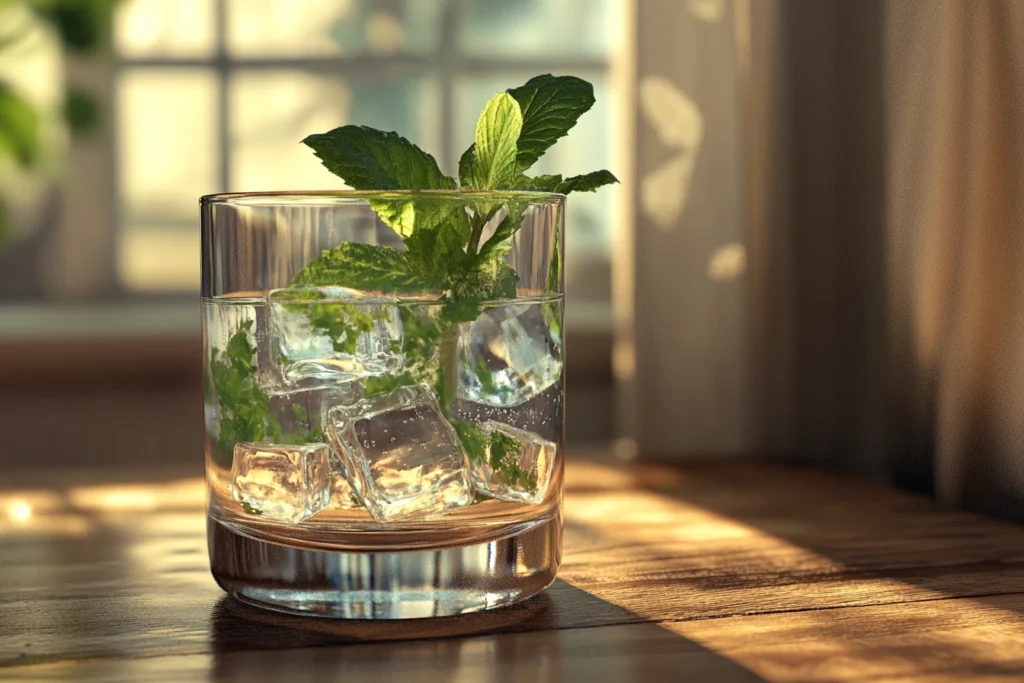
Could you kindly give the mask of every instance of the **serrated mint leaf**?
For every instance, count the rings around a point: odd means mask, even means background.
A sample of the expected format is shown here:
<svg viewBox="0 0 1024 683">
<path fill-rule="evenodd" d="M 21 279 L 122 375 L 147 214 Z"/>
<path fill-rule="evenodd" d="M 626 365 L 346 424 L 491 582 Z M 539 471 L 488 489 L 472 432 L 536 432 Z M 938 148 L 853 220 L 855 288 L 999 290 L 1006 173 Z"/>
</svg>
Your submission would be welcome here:
<svg viewBox="0 0 1024 683">
<path fill-rule="evenodd" d="M 507 189 L 517 174 L 517 140 L 522 129 L 523 120 L 519 105 L 513 97 L 507 93 L 499 93 L 489 100 L 478 118 L 472 155 L 472 160 L 468 168 L 468 176 L 463 176 L 465 186 L 471 189 Z M 460 159 L 460 176 L 463 169 Z"/>
<path fill-rule="evenodd" d="M 566 179 L 557 185 L 554 192 L 562 194 L 568 194 L 572 192 L 594 192 L 601 187 L 607 185 L 619 182 L 617 178 L 607 170 L 602 170 L 583 175 L 571 177 Z"/>
<path fill-rule="evenodd" d="M 431 202 L 417 207 L 418 215 L 412 234 L 404 239 L 408 250 L 407 260 L 412 268 L 423 277 L 439 283 L 446 283 L 452 275 L 461 268 L 465 257 L 463 247 L 469 239 L 470 226 L 468 217 L 461 203 L 450 199 L 437 202 Z"/>
<path fill-rule="evenodd" d="M 482 301 L 492 299 L 516 298 L 519 277 L 515 270 L 507 264 L 498 260 L 489 259 L 478 261 L 473 269 L 463 273 L 459 279 L 453 283 L 451 290 L 453 297 L 458 300 L 469 300 Z"/>
<path fill-rule="evenodd" d="M 527 191 L 548 192 L 553 192 L 563 180 L 562 175 L 545 175 L 533 177 L 521 175 L 517 178 L 515 185 L 517 190 Z"/>
<path fill-rule="evenodd" d="M 470 145 L 462 155 L 459 161 L 459 179 L 461 184 L 464 189 L 469 189 L 474 180 L 475 168 L 475 143 Z"/>
<path fill-rule="evenodd" d="M 347 184 L 356 190 L 378 190 L 455 189 L 456 182 L 441 172 L 435 159 L 405 138 L 393 132 L 385 132 L 364 126 L 346 125 L 325 133 L 307 136 L 302 142 L 312 148 L 328 170 L 337 175 Z"/>
<path fill-rule="evenodd" d="M 522 127 L 517 144 L 517 163 L 520 171 L 529 168 L 560 138 L 567 134 L 576 123 L 580 116 L 591 108 L 595 101 L 592 85 L 576 77 L 545 74 L 531 79 L 524 85 L 507 91 L 519 103 L 522 114 Z"/>
<path fill-rule="evenodd" d="M 340 286 L 363 290 L 380 291 L 384 293 L 404 293 L 433 291 L 437 284 L 413 272 L 407 259 L 407 254 L 386 246 L 352 243 L 344 243 L 336 247 L 326 250 L 318 257 L 307 263 L 291 281 L 291 286 Z"/>
<path fill-rule="evenodd" d="M 487 438 L 474 424 L 461 420 L 451 420 L 450 423 L 458 435 L 467 455 L 471 461 L 486 462 L 486 444 Z"/>
</svg>

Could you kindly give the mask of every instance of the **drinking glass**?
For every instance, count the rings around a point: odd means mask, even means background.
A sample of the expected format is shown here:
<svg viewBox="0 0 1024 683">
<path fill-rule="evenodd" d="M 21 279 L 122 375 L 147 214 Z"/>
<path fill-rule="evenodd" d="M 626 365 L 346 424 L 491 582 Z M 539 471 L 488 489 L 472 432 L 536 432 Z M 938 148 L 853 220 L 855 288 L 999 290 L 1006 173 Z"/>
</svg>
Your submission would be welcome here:
<svg viewBox="0 0 1024 683">
<path fill-rule="evenodd" d="M 226 592 L 245 603 L 285 612 L 345 618 L 386 619 L 452 615 L 508 605 L 540 592 L 554 581 L 561 557 L 563 454 L 563 196 L 544 192 L 346 192 L 220 194 L 202 197 L 202 289 L 208 546 L 213 577 Z"/>
</svg>

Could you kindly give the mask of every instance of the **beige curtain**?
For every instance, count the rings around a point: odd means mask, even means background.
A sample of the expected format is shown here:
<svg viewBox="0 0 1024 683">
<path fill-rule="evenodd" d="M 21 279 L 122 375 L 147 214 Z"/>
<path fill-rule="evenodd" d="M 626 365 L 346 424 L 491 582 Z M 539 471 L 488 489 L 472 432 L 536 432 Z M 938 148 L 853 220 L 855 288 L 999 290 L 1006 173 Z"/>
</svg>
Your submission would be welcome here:
<svg viewBox="0 0 1024 683">
<path fill-rule="evenodd" d="M 624 380 L 633 402 L 626 431 L 649 457 L 749 455 L 838 467 L 934 494 L 942 500 L 1024 520 L 1024 1 L 1012 0 L 734 0 L 711 21 L 687 2 L 643 0 L 638 12 L 638 134 L 634 317 Z M 644 82 L 656 76 L 679 90 L 701 116 L 701 139 L 684 184 L 677 171 L 676 189 L 689 194 L 682 205 L 644 195 L 644 186 L 665 170 L 687 141 L 643 109 Z M 713 261 L 724 248 L 744 256 L 726 276 L 717 278 Z"/>
<path fill-rule="evenodd" d="M 933 450 L 935 493 L 944 502 L 970 502 L 991 510 L 1024 516 L 1024 3 L 1019 0 L 891 0 L 886 13 L 885 117 L 888 124 L 888 261 L 894 366 L 903 370 L 899 397 L 909 405 L 906 442 L 912 447 Z"/>
</svg>

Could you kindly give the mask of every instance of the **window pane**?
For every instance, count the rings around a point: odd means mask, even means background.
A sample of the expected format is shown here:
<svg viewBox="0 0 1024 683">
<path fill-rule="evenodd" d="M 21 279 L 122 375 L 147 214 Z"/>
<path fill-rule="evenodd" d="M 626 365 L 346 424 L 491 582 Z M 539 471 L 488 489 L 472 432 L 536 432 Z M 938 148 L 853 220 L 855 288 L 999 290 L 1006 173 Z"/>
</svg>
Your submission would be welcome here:
<svg viewBox="0 0 1024 683">
<path fill-rule="evenodd" d="M 348 81 L 297 70 L 243 71 L 231 80 L 231 140 L 230 189 L 234 191 L 325 189 L 341 187 L 341 181 L 325 169 L 309 148 L 299 143 L 308 134 L 326 131 L 348 123 L 364 124 L 387 130 L 396 130 L 428 150 L 439 150 L 438 134 L 437 87 L 431 79 Z"/>
<path fill-rule="evenodd" d="M 586 57 L 604 59 L 616 49 L 621 21 L 617 20 L 622 0 L 461 0 L 459 16 L 458 43 L 460 50 L 469 55 L 487 57 L 560 56 Z"/>
<path fill-rule="evenodd" d="M 198 208 L 196 220 L 178 225 L 135 225 L 133 229 L 122 231 L 118 241 L 119 280 L 126 288 L 133 291 L 148 291 L 159 292 L 178 291 L 199 292 L 201 276 L 201 251 L 200 232 L 198 228 Z"/>
<path fill-rule="evenodd" d="M 214 0 L 130 0 L 120 2 L 115 16 L 114 37 L 117 51 L 124 57 L 205 57 L 213 55 L 215 50 L 214 11 Z"/>
<path fill-rule="evenodd" d="M 378 54 L 409 53 L 420 54 L 434 51 L 438 45 L 445 0 L 391 0 L 387 2 L 376 0 L 228 0 L 228 51 L 235 57 L 321 56 L 372 53 Z"/>
<path fill-rule="evenodd" d="M 219 190 L 217 175 L 219 148 L 215 126 L 218 112 L 216 78 L 212 71 L 201 69 L 138 68 L 125 71 L 121 78 L 118 96 L 119 195 L 122 199 L 122 217 L 126 230 L 140 224 L 195 221 L 198 216 L 197 201 L 199 196 Z"/>
</svg>

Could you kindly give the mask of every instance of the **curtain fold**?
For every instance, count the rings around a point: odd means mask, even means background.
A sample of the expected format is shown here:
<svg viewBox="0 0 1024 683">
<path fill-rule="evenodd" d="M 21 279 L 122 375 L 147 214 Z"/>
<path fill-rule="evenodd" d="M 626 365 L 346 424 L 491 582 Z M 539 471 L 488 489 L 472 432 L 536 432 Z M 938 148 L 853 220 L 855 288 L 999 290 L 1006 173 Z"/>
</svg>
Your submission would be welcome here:
<svg viewBox="0 0 1024 683">
<path fill-rule="evenodd" d="M 636 249 L 635 390 L 638 418 L 634 435 L 642 452 L 654 455 L 748 455 L 845 469 L 934 495 L 941 501 L 1024 520 L 1024 3 L 1017 0 L 736 0 L 725 7 L 719 24 L 702 22 L 671 1 L 640 2 L 638 79 L 656 75 L 679 88 L 703 117 L 703 147 L 696 152 L 687 202 L 667 225 L 646 210 L 638 190 Z M 738 241 L 745 254 L 743 275 L 710 283 L 703 273 L 680 276 L 678 263 L 702 263 L 714 242 Z M 638 106 L 638 185 L 659 168 L 667 154 Z M 683 45 L 669 41 L 644 42 L 645 27 L 656 25 L 660 37 L 671 20 L 701 38 Z M 664 329 L 647 313 L 659 302 L 670 302 L 684 319 Z M 713 183 L 723 168 L 740 175 L 738 185 Z M 721 59 L 720 40 L 734 41 L 736 60 Z M 730 224 L 729 206 L 740 206 L 738 235 Z M 723 81 L 735 84 L 737 98 L 723 96 Z M 706 85 L 714 69 L 717 86 Z"/>
</svg>

